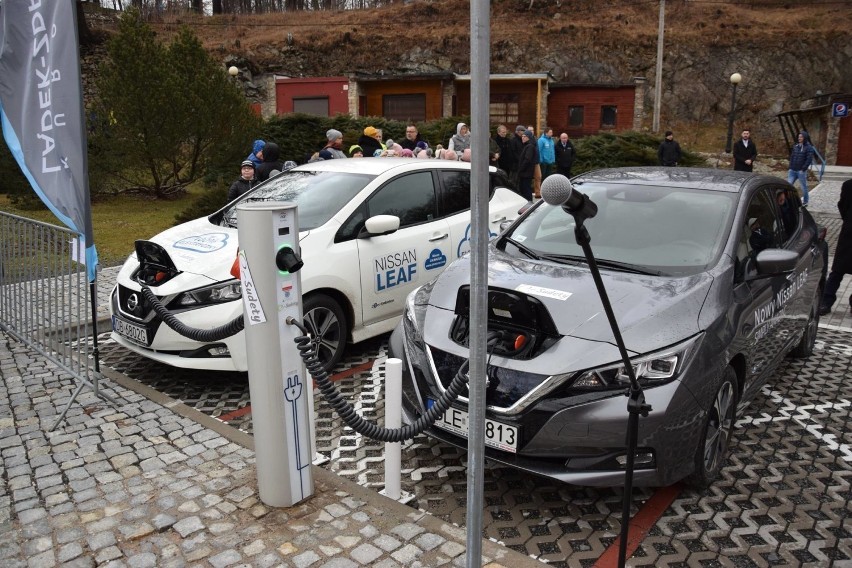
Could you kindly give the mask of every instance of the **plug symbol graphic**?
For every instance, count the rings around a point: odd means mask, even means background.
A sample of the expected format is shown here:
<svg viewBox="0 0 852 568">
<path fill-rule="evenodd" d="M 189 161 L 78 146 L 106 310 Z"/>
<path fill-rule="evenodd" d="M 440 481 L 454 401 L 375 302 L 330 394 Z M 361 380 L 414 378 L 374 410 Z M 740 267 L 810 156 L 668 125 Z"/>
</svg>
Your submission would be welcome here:
<svg viewBox="0 0 852 568">
<path fill-rule="evenodd" d="M 302 392 L 303 384 L 301 383 L 298 375 L 287 378 L 287 386 L 285 389 L 285 399 L 290 402 L 294 402 L 300 398 Z"/>
</svg>

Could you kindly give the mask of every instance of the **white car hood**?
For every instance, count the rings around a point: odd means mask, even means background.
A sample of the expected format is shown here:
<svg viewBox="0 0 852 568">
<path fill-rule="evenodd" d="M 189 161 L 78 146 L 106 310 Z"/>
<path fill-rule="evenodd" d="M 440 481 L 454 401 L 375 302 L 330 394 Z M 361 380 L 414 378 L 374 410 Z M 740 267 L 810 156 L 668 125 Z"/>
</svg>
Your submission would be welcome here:
<svg viewBox="0 0 852 568">
<path fill-rule="evenodd" d="M 207 218 L 200 218 L 163 231 L 149 240 L 162 246 L 169 255 L 179 271 L 204 276 L 214 281 L 221 281 L 231 279 L 230 271 L 237 254 L 238 248 L 237 229 L 212 225 Z"/>
</svg>

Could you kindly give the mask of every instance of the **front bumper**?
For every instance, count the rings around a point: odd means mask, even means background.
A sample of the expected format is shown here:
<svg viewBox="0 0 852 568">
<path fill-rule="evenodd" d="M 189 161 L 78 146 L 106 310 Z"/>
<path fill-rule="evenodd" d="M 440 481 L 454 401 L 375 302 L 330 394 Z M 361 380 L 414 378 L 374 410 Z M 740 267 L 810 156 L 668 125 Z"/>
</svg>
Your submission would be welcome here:
<svg viewBox="0 0 852 568">
<path fill-rule="evenodd" d="M 569 399 L 539 401 L 520 414 L 509 417 L 488 412 L 488 417 L 520 427 L 522 441 L 516 454 L 486 446 L 485 455 L 489 460 L 524 471 L 583 486 L 617 486 L 623 484 L 626 472 L 618 459 L 624 460 L 628 416 L 627 399 L 623 391 L 589 401 L 573 403 Z M 690 390 L 680 380 L 645 390 L 646 401 L 654 408 L 648 417 L 639 417 L 638 455 L 652 455 L 653 461 L 646 465 L 637 465 L 634 474 L 634 483 L 639 486 L 666 486 L 692 473 L 695 452 L 704 422 L 705 412 Z M 412 360 L 401 322 L 389 340 L 389 356 L 403 359 L 403 412 L 409 424 L 423 413 L 427 398 L 435 398 L 440 393 L 435 387 L 435 377 Z M 459 448 L 467 448 L 468 439 L 437 427 L 432 427 L 425 433 Z M 467 408 L 463 403 L 453 403 L 457 408 Z"/>
<path fill-rule="evenodd" d="M 115 286 L 110 297 L 110 313 L 113 319 L 117 316 L 136 324 L 146 326 L 152 335 L 150 345 L 143 346 L 127 339 L 115 331 L 111 332 L 111 338 L 123 346 L 147 358 L 176 367 L 203 370 L 244 372 L 248 370 L 246 355 L 245 335 L 243 331 L 210 344 L 199 343 L 181 335 L 170 328 L 154 314 L 153 318 L 143 321 L 128 316 L 119 310 L 118 301 L 118 286 Z M 193 328 L 210 329 L 221 325 L 242 314 L 242 303 L 238 300 L 214 306 L 209 306 L 177 313 L 175 317 L 184 324 Z M 228 355 L 210 356 L 207 349 L 223 347 L 228 350 Z"/>
</svg>

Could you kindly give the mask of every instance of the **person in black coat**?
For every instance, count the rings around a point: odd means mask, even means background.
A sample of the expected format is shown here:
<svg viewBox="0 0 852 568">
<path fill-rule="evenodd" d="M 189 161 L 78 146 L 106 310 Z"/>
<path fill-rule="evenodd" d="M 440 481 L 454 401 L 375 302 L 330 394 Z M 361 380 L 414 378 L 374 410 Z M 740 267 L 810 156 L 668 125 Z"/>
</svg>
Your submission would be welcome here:
<svg viewBox="0 0 852 568">
<path fill-rule="evenodd" d="M 263 163 L 256 167 L 255 172 L 255 176 L 258 182 L 266 181 L 273 170 L 284 171 L 285 168 L 284 163 L 280 158 L 280 147 L 275 143 L 271 142 L 267 142 L 263 149 Z"/>
<path fill-rule="evenodd" d="M 739 171 L 752 172 L 754 160 L 756 159 L 757 153 L 756 145 L 750 139 L 750 129 L 743 129 L 741 140 L 735 143 L 732 150 L 734 161 L 734 165 L 733 169 Z"/>
<path fill-rule="evenodd" d="M 665 132 L 665 137 L 658 149 L 658 158 L 660 165 L 667 167 L 675 167 L 681 159 L 682 155 L 681 149 L 678 142 L 673 139 L 673 132 L 669 130 Z"/>
<path fill-rule="evenodd" d="M 255 179 L 255 167 L 253 162 L 247 159 L 241 163 L 241 173 L 240 178 L 233 182 L 228 191 L 227 197 L 229 202 L 244 194 L 254 187 L 258 183 Z"/>
<path fill-rule="evenodd" d="M 363 133 L 358 139 L 357 143 L 362 149 L 365 158 L 374 157 L 377 150 L 383 150 L 382 144 L 378 141 L 378 131 L 374 126 L 369 126 L 364 129 Z"/>
<path fill-rule="evenodd" d="M 852 178 L 843 182 L 838 207 L 842 220 L 842 225 L 835 252 L 831 270 L 826 281 L 819 311 L 820 315 L 824 315 L 830 313 L 844 275 L 852 273 Z M 852 296 L 850 296 L 850 311 L 852 311 Z"/>
<path fill-rule="evenodd" d="M 521 137 L 523 144 L 519 158 L 518 171 L 518 188 L 520 195 L 529 201 L 533 200 L 533 180 L 535 172 L 535 168 L 538 163 L 536 143 L 534 136 L 531 130 L 526 130 Z"/>
<path fill-rule="evenodd" d="M 575 149 L 567 133 L 563 132 L 555 146 L 556 168 L 558 173 L 570 178 L 572 175 L 571 170 L 575 157 Z"/>
</svg>

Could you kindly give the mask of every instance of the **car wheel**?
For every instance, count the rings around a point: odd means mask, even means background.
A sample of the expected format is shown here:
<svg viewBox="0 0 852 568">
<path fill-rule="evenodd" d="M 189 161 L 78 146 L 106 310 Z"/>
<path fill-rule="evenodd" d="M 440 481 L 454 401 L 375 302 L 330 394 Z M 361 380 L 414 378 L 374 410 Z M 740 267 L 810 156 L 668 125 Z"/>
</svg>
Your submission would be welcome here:
<svg viewBox="0 0 852 568">
<path fill-rule="evenodd" d="M 310 333 L 312 338 L 311 346 L 315 350 L 324 370 L 329 373 L 343 356 L 347 340 L 348 328 L 344 313 L 338 302 L 328 296 L 321 294 L 317 294 L 305 298 L 303 305 L 303 321 Z"/>
<path fill-rule="evenodd" d="M 818 331 L 818 326 L 820 317 L 819 312 L 821 293 L 818 293 L 812 305 L 811 313 L 801 339 L 794 349 L 790 353 L 791 357 L 796 358 L 809 358 L 813 351 Z"/>
<path fill-rule="evenodd" d="M 694 473 L 686 479 L 686 483 L 693 487 L 703 489 L 709 487 L 718 476 L 726 460 L 735 420 L 737 399 L 737 377 L 733 368 L 729 365 L 723 373 L 721 383 L 715 393 L 703 427 L 703 435 L 694 457 Z"/>
</svg>

